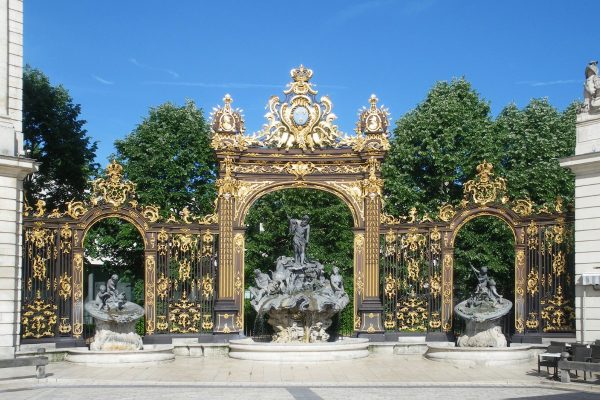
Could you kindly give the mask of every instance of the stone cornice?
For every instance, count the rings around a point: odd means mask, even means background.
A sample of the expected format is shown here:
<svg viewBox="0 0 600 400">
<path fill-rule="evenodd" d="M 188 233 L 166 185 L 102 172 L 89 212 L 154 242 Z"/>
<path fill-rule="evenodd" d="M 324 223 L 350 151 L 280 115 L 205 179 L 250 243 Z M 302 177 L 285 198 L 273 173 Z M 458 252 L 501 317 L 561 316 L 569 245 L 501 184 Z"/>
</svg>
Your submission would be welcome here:
<svg viewBox="0 0 600 400">
<path fill-rule="evenodd" d="M 570 169 L 574 173 L 578 175 L 590 173 L 594 172 L 600 175 L 600 151 L 595 153 L 588 153 L 565 158 L 559 160 L 561 166 Z"/>
<path fill-rule="evenodd" d="M 0 155 L 0 176 L 18 178 L 16 179 L 22 180 L 28 175 L 38 170 L 39 163 L 32 159 L 22 157 L 4 156 Z"/>
</svg>

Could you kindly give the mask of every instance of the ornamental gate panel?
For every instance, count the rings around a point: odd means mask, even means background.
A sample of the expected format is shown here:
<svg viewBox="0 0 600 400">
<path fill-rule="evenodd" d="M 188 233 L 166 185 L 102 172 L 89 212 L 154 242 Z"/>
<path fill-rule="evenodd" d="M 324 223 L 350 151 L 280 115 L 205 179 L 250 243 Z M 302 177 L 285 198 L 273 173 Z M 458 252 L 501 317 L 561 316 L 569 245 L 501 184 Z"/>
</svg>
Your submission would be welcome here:
<svg viewBox="0 0 600 400">
<path fill-rule="evenodd" d="M 218 161 L 217 197 L 213 214 L 194 217 L 187 208 L 177 215 L 162 218 L 158 206 L 138 204 L 135 183 L 124 179 L 122 166 L 113 161 L 107 168 L 105 176 L 92 182 L 91 195 L 86 201 L 71 201 L 59 209 L 47 211 L 43 200 L 24 210 L 24 249 L 21 336 L 24 341 L 67 341 L 81 338 L 83 331 L 83 281 L 84 265 L 83 242 L 89 229 L 98 221 L 115 216 L 134 225 L 144 240 L 145 340 L 163 340 L 171 335 L 236 334 L 243 330 L 245 218 L 254 201 L 268 193 L 287 188 L 310 188 L 326 191 L 339 197 L 351 210 L 354 227 L 354 330 L 358 335 L 382 335 L 386 332 L 448 332 L 452 331 L 454 239 L 464 223 L 480 215 L 493 215 L 506 221 L 515 234 L 515 328 L 520 335 L 573 331 L 573 256 L 571 217 L 564 214 L 560 201 L 552 207 L 537 207 L 526 199 L 513 201 L 505 197 L 506 181 L 493 177 L 491 163 L 480 164 L 477 177 L 465 185 L 465 198 L 459 206 L 443 205 L 436 216 L 420 215 L 414 208 L 407 217 L 393 217 L 382 212 L 381 164 L 388 149 L 388 112 L 373 95 L 360 113 L 355 136 L 339 132 L 328 96 L 319 97 L 311 82 L 312 71 L 302 66 L 291 71 L 292 80 L 281 98 L 274 96 L 269 100 L 266 126 L 258 133 L 246 135 L 242 112 L 232 107 L 232 98 L 226 94 L 223 106 L 215 108 L 211 118 L 212 146 Z"/>
<path fill-rule="evenodd" d="M 81 339 L 84 332 L 84 242 L 86 234 L 94 224 L 107 218 L 118 218 L 134 225 L 144 240 L 144 284 L 145 332 L 147 336 L 168 333 L 212 333 L 217 265 L 218 239 L 217 216 L 213 214 L 203 217 L 194 216 L 185 208 L 179 218 L 173 215 L 164 220 L 160 216 L 158 206 L 138 204 L 134 183 L 124 179 L 121 165 L 114 161 L 106 168 L 106 176 L 93 181 L 91 196 L 85 201 L 72 201 L 66 204 L 64 210 L 58 209 L 47 211 L 43 200 L 38 200 L 33 208 L 25 204 L 24 215 L 23 302 L 21 324 L 21 335 L 23 340 L 65 341 Z"/>
<path fill-rule="evenodd" d="M 481 216 L 493 216 L 505 222 L 513 232 L 515 257 L 514 273 L 514 320 L 512 324 L 516 333 L 512 340 L 530 340 L 523 337 L 575 332 L 574 294 L 574 254 L 572 217 L 566 214 L 560 197 L 553 205 L 537 206 L 527 199 L 509 199 L 506 194 L 506 180 L 500 177 L 493 178 L 493 165 L 485 161 L 477 167 L 477 176 L 464 185 L 464 198 L 458 206 L 444 204 L 436 215 L 419 214 L 414 207 L 407 216 L 395 217 L 382 214 L 381 254 L 384 318 L 384 328 L 390 332 L 450 333 L 453 329 L 453 307 L 460 300 L 454 297 L 453 269 L 455 240 L 461 228 L 468 222 Z"/>
</svg>

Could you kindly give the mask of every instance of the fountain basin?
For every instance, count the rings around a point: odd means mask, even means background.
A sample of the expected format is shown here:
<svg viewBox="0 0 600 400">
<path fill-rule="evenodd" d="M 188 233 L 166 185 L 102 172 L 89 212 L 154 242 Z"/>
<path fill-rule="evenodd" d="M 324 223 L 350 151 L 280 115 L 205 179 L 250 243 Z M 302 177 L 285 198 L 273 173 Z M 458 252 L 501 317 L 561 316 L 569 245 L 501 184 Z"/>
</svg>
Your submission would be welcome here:
<svg viewBox="0 0 600 400">
<path fill-rule="evenodd" d="M 258 361 L 292 362 L 296 363 L 311 362 L 348 360 L 367 357 L 369 354 L 368 348 L 370 340 L 362 338 L 347 338 L 339 341 L 331 342 L 303 343 L 274 343 L 256 342 L 250 338 L 229 341 L 229 357 L 236 359 Z"/>
<path fill-rule="evenodd" d="M 510 365 L 529 362 L 533 356 L 532 350 L 532 346 L 528 345 L 514 344 L 509 347 L 455 347 L 452 342 L 446 345 L 438 344 L 429 344 L 424 357 L 430 360 L 451 363 L 458 366 L 474 367 L 475 366 L 495 366 Z"/>
<path fill-rule="evenodd" d="M 74 349 L 68 351 L 65 357 L 65 361 L 92 366 L 103 366 L 107 365 L 116 366 L 120 366 L 153 365 L 173 361 L 175 358 L 172 345 L 161 345 L 151 346 L 145 345 L 142 350 L 124 351 L 104 351 L 80 350 Z"/>
</svg>

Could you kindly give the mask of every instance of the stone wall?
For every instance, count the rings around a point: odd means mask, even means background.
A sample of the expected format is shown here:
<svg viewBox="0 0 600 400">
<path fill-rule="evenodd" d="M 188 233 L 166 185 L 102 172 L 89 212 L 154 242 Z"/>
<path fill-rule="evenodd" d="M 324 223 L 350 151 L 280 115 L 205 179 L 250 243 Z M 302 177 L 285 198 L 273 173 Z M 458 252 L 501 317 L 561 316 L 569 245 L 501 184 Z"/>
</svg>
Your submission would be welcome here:
<svg viewBox="0 0 600 400">
<path fill-rule="evenodd" d="M 22 252 L 22 181 L 27 174 L 33 171 L 35 166 L 33 161 L 23 156 L 22 113 L 23 34 L 23 0 L 0 0 L 0 358 L 12 357 L 19 342 L 21 256 Z"/>
<path fill-rule="evenodd" d="M 578 112 L 576 128 L 577 135 L 576 152 L 575 156 L 561 160 L 561 165 L 571 169 L 575 174 L 575 239 L 576 325 L 578 341 L 591 342 L 600 338 L 600 290 L 600 286 L 596 286 L 590 283 L 595 282 L 600 283 L 600 151 L 600 110 L 589 107 Z M 584 275 L 588 283 L 584 286 Z"/>
</svg>

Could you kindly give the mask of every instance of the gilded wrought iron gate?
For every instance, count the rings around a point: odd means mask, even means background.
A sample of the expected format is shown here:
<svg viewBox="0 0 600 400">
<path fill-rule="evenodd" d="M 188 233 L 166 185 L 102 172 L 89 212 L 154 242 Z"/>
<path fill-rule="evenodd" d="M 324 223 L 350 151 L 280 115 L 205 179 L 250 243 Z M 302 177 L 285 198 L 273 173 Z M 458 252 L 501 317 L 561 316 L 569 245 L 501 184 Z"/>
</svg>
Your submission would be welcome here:
<svg viewBox="0 0 600 400">
<path fill-rule="evenodd" d="M 464 198 L 458 206 L 442 205 L 437 215 L 419 215 L 414 207 L 407 217 L 382 216 L 381 239 L 381 280 L 386 332 L 450 333 L 453 329 L 454 284 L 453 279 L 454 241 L 463 225 L 480 216 L 493 216 L 505 221 L 512 231 L 515 239 L 514 294 L 514 320 L 511 325 L 516 333 L 513 340 L 530 340 L 523 336 L 548 336 L 559 333 L 573 333 L 575 328 L 573 231 L 572 220 L 565 213 L 560 199 L 553 205 L 537 206 L 527 199 L 510 200 L 506 195 L 506 181 L 502 178 L 492 178 L 493 166 L 485 161 L 477 167 L 478 175 L 465 184 Z"/>
<path fill-rule="evenodd" d="M 158 206 L 140 205 L 136 199 L 135 184 L 124 179 L 121 165 L 113 161 L 106 169 L 106 176 L 93 181 L 91 196 L 85 201 L 72 201 L 66 204 L 64 210 L 58 209 L 47 212 L 44 201 L 38 201 L 34 207 L 25 206 L 24 215 L 23 302 L 21 324 L 21 335 L 24 340 L 54 340 L 81 339 L 84 331 L 84 259 L 83 242 L 88 231 L 97 222 L 107 218 L 118 218 L 134 225 L 144 239 L 144 266 L 145 336 L 168 334 L 193 334 L 212 333 L 218 264 L 218 234 L 216 214 L 200 217 L 193 216 L 185 208 L 179 219 L 173 215 L 161 219 Z"/>
<path fill-rule="evenodd" d="M 369 107 L 361 109 L 355 135 L 342 134 L 334 123 L 333 104 L 327 96 L 319 97 L 310 80 L 313 71 L 302 66 L 291 71 L 292 80 L 281 99 L 274 95 L 269 101 L 266 126 L 258 134 L 247 136 L 241 111 L 231 107 L 232 99 L 226 94 L 223 106 L 215 108 L 211 119 L 212 146 L 218 161 L 217 196 L 214 213 L 203 217 L 192 216 L 186 208 L 178 216 L 161 217 L 158 206 L 138 204 L 134 183 L 124 179 L 122 166 L 114 162 L 107 167 L 106 176 L 93 181 L 90 197 L 85 201 L 71 201 L 59 209 L 47 211 L 43 200 L 24 210 L 25 221 L 21 335 L 24 340 L 80 339 L 83 331 L 83 284 L 84 264 L 83 241 L 89 228 L 102 219 L 114 217 L 132 223 L 144 238 L 145 332 L 148 337 L 167 335 L 235 334 L 243 329 L 245 228 L 244 221 L 249 208 L 258 198 L 272 191 L 289 188 L 313 188 L 336 194 L 350 209 L 354 222 L 354 331 L 360 335 L 382 335 L 386 332 L 452 332 L 454 239 L 463 224 L 478 216 L 493 215 L 506 221 L 515 234 L 515 329 L 522 335 L 573 331 L 573 254 L 571 221 L 559 201 L 553 206 L 538 207 L 526 199 L 511 200 L 506 197 L 506 180 L 492 177 L 492 165 L 483 161 L 475 178 L 464 185 L 464 199 L 459 205 L 443 205 L 436 215 L 419 215 L 415 208 L 405 218 L 383 214 L 381 166 L 389 147 L 388 112 L 373 94 Z"/>
</svg>

